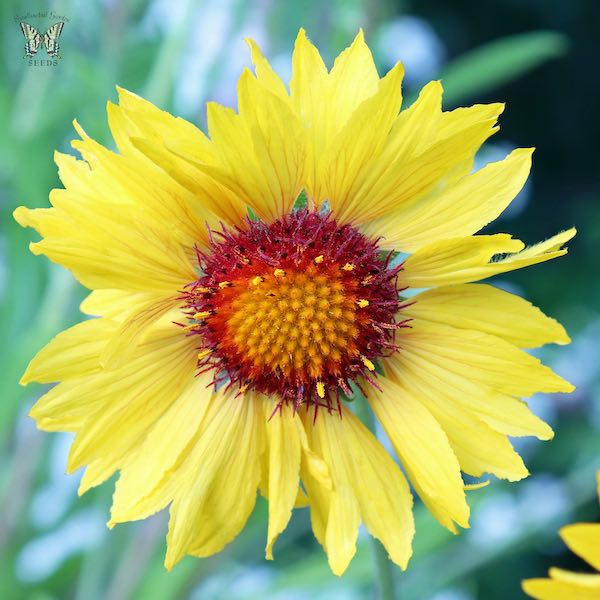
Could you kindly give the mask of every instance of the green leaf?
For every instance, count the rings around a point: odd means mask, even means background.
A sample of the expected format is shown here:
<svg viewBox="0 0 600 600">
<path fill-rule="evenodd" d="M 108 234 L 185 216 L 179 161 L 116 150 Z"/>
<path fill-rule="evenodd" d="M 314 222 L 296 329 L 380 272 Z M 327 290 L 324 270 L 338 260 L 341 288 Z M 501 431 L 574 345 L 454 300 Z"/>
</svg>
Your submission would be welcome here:
<svg viewBox="0 0 600 600">
<path fill-rule="evenodd" d="M 452 104 L 458 101 L 484 93 L 516 79 L 552 58 L 564 55 L 568 49 L 568 39 L 561 33 L 549 31 L 535 31 L 501 38 L 475 49 L 457 58 L 446 67 L 442 75 L 442 81 L 444 88 L 444 100 Z"/>
<path fill-rule="evenodd" d="M 306 191 L 303 189 L 298 195 L 294 203 L 293 207 L 295 210 L 299 210 L 307 207 L 308 201 L 308 197 Z"/>
</svg>

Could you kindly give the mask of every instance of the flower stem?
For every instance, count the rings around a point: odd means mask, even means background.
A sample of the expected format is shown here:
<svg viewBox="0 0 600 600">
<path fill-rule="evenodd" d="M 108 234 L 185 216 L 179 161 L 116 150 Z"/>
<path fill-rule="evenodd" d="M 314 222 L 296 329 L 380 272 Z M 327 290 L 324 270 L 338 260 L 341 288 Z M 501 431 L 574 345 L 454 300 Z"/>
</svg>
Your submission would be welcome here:
<svg viewBox="0 0 600 600">
<path fill-rule="evenodd" d="M 378 577 L 376 583 L 378 600 L 396 600 L 397 596 L 395 592 L 395 584 L 393 571 L 394 565 L 389 559 L 387 552 L 381 543 L 376 538 L 371 538 L 371 544 L 376 573 Z"/>
</svg>

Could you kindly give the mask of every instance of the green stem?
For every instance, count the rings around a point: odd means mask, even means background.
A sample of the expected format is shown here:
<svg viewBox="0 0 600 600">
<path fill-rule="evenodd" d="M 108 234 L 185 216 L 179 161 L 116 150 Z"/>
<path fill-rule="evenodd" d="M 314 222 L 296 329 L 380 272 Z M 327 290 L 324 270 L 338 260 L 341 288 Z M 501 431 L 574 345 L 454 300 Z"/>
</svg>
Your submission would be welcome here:
<svg viewBox="0 0 600 600">
<path fill-rule="evenodd" d="M 379 600 L 395 600 L 399 597 L 397 593 L 394 572 L 396 568 L 389 558 L 387 552 L 382 544 L 375 537 L 370 537 L 375 572 L 374 574 L 375 586 L 377 591 L 376 598 Z M 374 415 L 366 399 L 361 397 L 356 407 L 359 416 L 372 433 L 376 436 L 376 425 Z"/>
<path fill-rule="evenodd" d="M 394 565 L 389 559 L 387 552 L 381 543 L 376 538 L 371 538 L 371 543 L 372 551 L 376 572 L 378 576 L 376 584 L 377 590 L 377 596 L 378 600 L 394 600 L 398 597 L 396 594 L 396 588 L 393 571 Z"/>
</svg>

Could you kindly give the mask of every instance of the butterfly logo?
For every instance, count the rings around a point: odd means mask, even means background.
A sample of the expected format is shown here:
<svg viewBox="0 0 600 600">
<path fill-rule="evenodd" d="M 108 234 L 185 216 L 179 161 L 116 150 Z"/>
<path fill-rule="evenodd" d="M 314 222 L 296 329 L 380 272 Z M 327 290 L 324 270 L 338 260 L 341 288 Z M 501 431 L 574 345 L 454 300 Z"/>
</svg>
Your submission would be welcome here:
<svg viewBox="0 0 600 600">
<path fill-rule="evenodd" d="M 48 55 L 53 58 L 58 57 L 59 51 L 59 46 L 58 41 L 65 22 L 58 22 L 53 25 L 41 36 L 36 28 L 25 22 L 20 22 L 21 29 L 26 40 L 25 47 L 25 56 L 31 58 L 37 54 L 40 44 L 43 44 Z"/>
</svg>

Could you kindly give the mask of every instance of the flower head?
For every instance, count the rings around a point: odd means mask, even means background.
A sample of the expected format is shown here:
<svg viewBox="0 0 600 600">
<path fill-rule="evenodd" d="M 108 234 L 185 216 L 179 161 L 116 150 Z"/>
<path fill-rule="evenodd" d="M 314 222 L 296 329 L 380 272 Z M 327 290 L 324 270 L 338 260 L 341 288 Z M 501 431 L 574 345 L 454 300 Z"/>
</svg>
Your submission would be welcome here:
<svg viewBox="0 0 600 600">
<path fill-rule="evenodd" d="M 168 506 L 170 518 L 166 564 L 169 568 L 186 554 L 206 556 L 219 551 L 241 531 L 255 503 L 257 488 L 269 501 L 267 558 L 295 507 L 309 504 L 314 534 L 325 549 L 333 572 L 342 574 L 353 556 L 360 522 L 384 544 L 393 562 L 406 567 L 414 531 L 411 493 L 401 468 L 350 408 L 353 396 L 366 395 L 415 489 L 437 519 L 450 530 L 468 526 L 469 512 L 461 471 L 477 478 L 487 473 L 515 481 L 528 474 L 507 436 L 552 437 L 552 431 L 520 400 L 537 392 L 569 392 L 573 387 L 521 349 L 570 341 L 562 326 L 519 297 L 475 281 L 561 256 L 573 229 L 528 248 L 508 234 L 472 235 L 499 215 L 521 189 L 531 168 L 531 149 L 517 149 L 505 159 L 472 173 L 475 152 L 496 129 L 502 104 L 480 105 L 443 112 L 440 82 L 429 83 L 409 109 L 400 111 L 402 68 L 399 64 L 380 79 L 361 32 L 329 71 L 302 29 L 296 41 L 289 92 L 253 42 L 249 42 L 256 75 L 245 70 L 238 84 L 238 111 L 208 104 L 208 134 L 121 89 L 118 105 L 108 104 L 109 123 L 119 151 L 115 154 L 93 140 L 76 124 L 81 139 L 73 143 L 83 160 L 56 153 L 63 188 L 51 191 L 51 209 L 16 209 L 15 219 L 38 230 L 43 239 L 30 248 L 69 269 L 92 292 L 82 304 L 82 312 L 95 316 L 56 336 L 31 362 L 22 381 L 58 382 L 30 411 L 41 429 L 74 431 L 68 471 L 84 468 L 81 493 L 119 472 L 109 524 L 144 518 Z"/>
<path fill-rule="evenodd" d="M 530 579 L 523 581 L 523 590 L 530 596 L 538 600 L 587 600 L 600 599 L 600 545 L 600 523 L 580 523 L 563 527 L 560 531 L 560 535 L 568 547 L 595 569 L 597 573 L 577 573 L 558 568 L 550 568 L 548 579 Z M 598 494 L 600 498 L 600 471 L 597 475 Z"/>
</svg>

